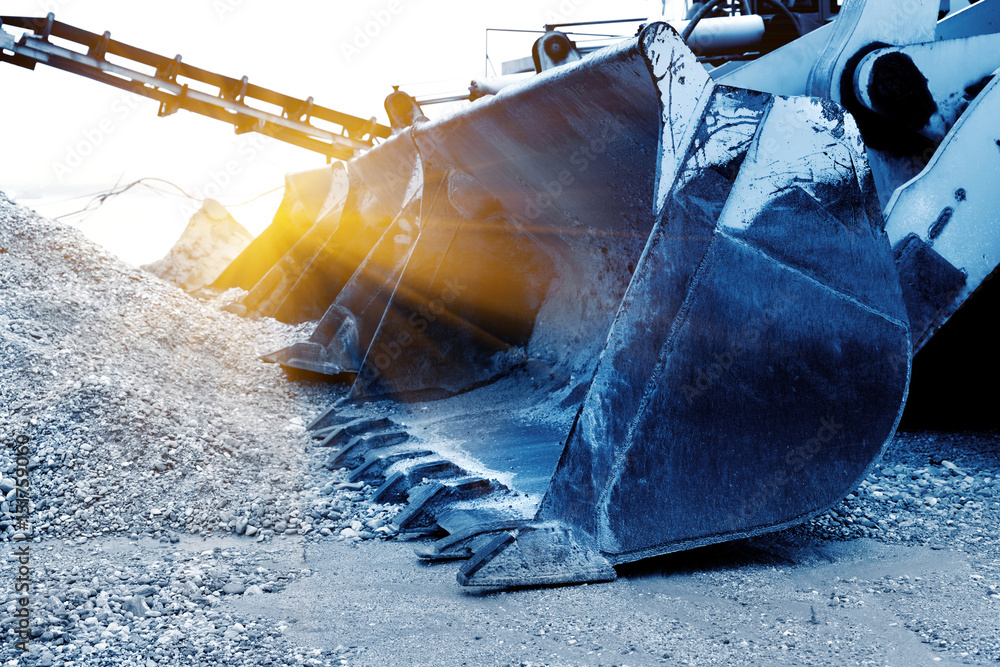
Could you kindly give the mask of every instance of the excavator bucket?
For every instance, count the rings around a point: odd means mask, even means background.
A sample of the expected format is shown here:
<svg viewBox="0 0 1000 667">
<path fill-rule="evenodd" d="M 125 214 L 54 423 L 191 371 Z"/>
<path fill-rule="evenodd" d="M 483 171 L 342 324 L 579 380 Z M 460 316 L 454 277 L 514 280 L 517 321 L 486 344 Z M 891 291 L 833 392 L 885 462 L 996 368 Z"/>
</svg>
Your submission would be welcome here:
<svg viewBox="0 0 1000 667">
<path fill-rule="evenodd" d="M 373 237 L 381 233 L 400 206 L 406 183 L 413 168 L 414 153 L 408 144 L 390 141 L 383 152 L 357 165 L 348 173 L 342 162 L 335 162 L 329 167 L 287 176 L 284 197 L 271 225 L 233 262 L 211 287 L 217 291 L 238 287 L 249 291 L 241 305 L 241 314 L 268 316 L 290 323 L 319 319 L 355 268 L 343 254 L 362 253 L 355 260 L 355 266 L 363 257 Z M 390 159 L 380 162 L 379 155 Z"/>
<path fill-rule="evenodd" d="M 343 163 L 335 163 L 331 169 L 318 169 L 286 175 L 284 196 L 271 224 L 243 251 L 211 285 L 212 289 L 223 290 L 237 287 L 248 291 L 254 288 L 275 265 L 284 258 L 306 232 L 328 216 L 324 206 L 333 185 L 343 171 Z"/>
<path fill-rule="evenodd" d="M 833 101 L 781 96 L 716 85 L 670 26 L 653 23 L 631 40 L 510 87 L 444 120 L 422 121 L 346 165 L 348 189 L 338 220 L 324 223 L 328 241 L 297 276 L 298 285 L 318 285 L 308 309 L 328 298 L 328 307 L 311 339 L 268 356 L 287 366 L 355 378 L 348 394 L 309 426 L 330 452 L 326 467 L 351 469 L 351 479 L 376 485 L 375 501 L 407 503 L 393 523 L 402 533 L 438 537 L 417 550 L 427 560 L 468 559 L 458 575 L 464 585 L 502 587 L 614 579 L 614 564 L 787 527 L 823 511 L 855 487 L 894 433 L 906 394 L 911 350 L 907 317 L 863 142 L 851 116 Z M 390 163 L 392 178 L 371 178 Z"/>
<path fill-rule="evenodd" d="M 355 394 L 455 394 L 523 365 L 528 358 L 548 373 L 566 377 L 590 374 L 625 288 L 653 224 L 653 190 L 659 123 L 655 87 L 648 80 L 645 62 L 634 47 L 615 49 L 568 78 L 589 93 L 566 95 L 568 123 L 555 133 L 545 124 L 524 121 L 553 113 L 550 87 L 530 86 L 516 97 L 519 115 L 495 112 L 493 105 L 477 105 L 450 120 L 415 128 L 350 163 L 349 170 L 368 169 L 367 162 L 390 155 L 413 165 L 400 146 L 404 140 L 418 155 L 402 207 L 389 226 L 371 225 L 382 233 L 363 259 L 339 265 L 354 272 L 337 294 L 311 340 L 270 357 L 289 366 L 330 373 L 361 372 Z M 644 86 L 629 86 L 620 76 L 644 75 Z"/>
</svg>

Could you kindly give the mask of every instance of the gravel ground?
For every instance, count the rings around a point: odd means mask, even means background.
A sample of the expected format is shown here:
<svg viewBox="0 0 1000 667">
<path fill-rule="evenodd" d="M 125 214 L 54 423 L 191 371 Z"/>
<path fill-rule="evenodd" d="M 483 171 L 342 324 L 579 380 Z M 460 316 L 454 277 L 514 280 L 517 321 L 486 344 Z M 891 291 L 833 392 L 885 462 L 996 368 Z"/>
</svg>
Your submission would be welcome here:
<svg viewBox="0 0 1000 667">
<path fill-rule="evenodd" d="M 178 543 L 182 535 L 240 534 L 254 542 L 313 531 L 340 539 L 387 536 L 386 520 L 397 510 L 363 503 L 365 491 L 346 483 L 346 474 L 322 470 L 304 425 L 335 397 L 335 389 L 309 382 L 288 382 L 278 366 L 261 362 L 259 356 L 303 337 L 308 328 L 292 327 L 270 320 L 247 321 L 221 309 L 240 295 L 227 293 L 214 302 L 199 302 L 177 288 L 117 260 L 72 229 L 41 218 L 0 196 L 0 381 L 0 429 L 6 445 L 18 433 L 30 437 L 31 520 L 27 532 L 16 519 L 16 451 L 8 446 L 0 451 L 0 539 L 10 554 L 19 537 L 32 534 L 41 544 L 83 545 L 109 535 L 134 540 L 153 538 L 165 544 Z M 132 573 L 170 582 L 170 575 L 155 572 L 156 563 L 139 563 L 107 573 L 84 564 L 43 572 L 48 591 L 78 591 L 62 600 L 43 596 L 34 628 L 45 641 L 59 642 L 92 628 L 94 617 L 102 625 L 192 612 L 200 597 L 180 588 L 157 596 L 151 610 L 133 604 L 130 618 L 123 597 L 134 594 Z M 197 584 L 201 593 L 221 592 L 229 582 L 219 575 Z M 232 574 L 235 580 L 252 582 L 262 577 L 251 571 Z M 97 616 L 78 616 L 75 603 L 81 603 Z M 0 624 L 6 634 L 17 621 L 8 615 Z M 12 641 L 6 641 L 1 655 L 14 655 Z M 204 612 L 192 618 L 212 626 Z M 286 660 L 284 649 L 275 651 L 275 660 Z M 11 585 L 2 594 L 16 599 Z M 178 585 L 193 581 L 181 573 Z"/>
<path fill-rule="evenodd" d="M 0 559 L 0 665 L 349 664 L 921 664 L 1000 663 L 1000 439 L 996 433 L 900 433 L 873 474 L 838 507 L 802 526 L 768 537 L 669 556 L 619 568 L 620 579 L 612 584 L 481 595 L 457 587 L 454 566 L 421 567 L 385 523 L 399 508 L 368 503 L 372 488 L 348 484 L 344 472 L 323 470 L 324 455 L 303 427 L 337 396 L 335 387 L 293 379 L 258 357 L 306 336 L 310 328 L 236 317 L 223 309 L 238 293 L 203 302 L 112 257 L 70 228 L 40 218 L 0 196 L 0 432 L 6 444 L 19 432 L 28 435 L 32 497 L 28 526 L 17 520 L 15 449 L 0 447 Z M 28 655 L 15 648 L 18 604 L 14 583 L 21 537 L 31 534 L 32 638 Z"/>
<path fill-rule="evenodd" d="M 810 534 L 827 539 L 853 539 L 870 536 L 883 542 L 926 545 L 936 549 L 945 548 L 977 552 L 995 559 L 1000 557 L 1000 438 L 996 433 L 901 433 L 897 434 L 885 458 L 858 488 L 839 505 L 826 514 L 803 526 L 788 532 L 795 534 Z M 995 599 L 1000 600 L 1000 591 L 994 586 Z"/>
</svg>

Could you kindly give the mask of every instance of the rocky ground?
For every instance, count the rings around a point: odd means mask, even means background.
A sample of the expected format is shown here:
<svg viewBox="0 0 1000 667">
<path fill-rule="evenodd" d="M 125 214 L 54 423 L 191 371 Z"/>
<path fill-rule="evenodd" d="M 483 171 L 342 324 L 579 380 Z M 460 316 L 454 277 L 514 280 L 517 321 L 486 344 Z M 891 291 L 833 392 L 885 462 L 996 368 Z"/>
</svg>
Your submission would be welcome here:
<svg viewBox="0 0 1000 667">
<path fill-rule="evenodd" d="M 420 566 L 386 523 L 399 508 L 365 502 L 373 489 L 347 483 L 343 471 L 327 471 L 304 425 L 337 397 L 337 389 L 307 380 L 291 380 L 258 357 L 306 336 L 308 328 L 240 318 L 221 309 L 238 294 L 203 302 L 110 256 L 73 230 L 40 218 L 0 196 L 0 433 L 6 446 L 19 434 L 27 436 L 32 501 L 27 525 L 17 517 L 17 449 L 0 446 L 0 563 L 0 665 L 403 664 L 931 664 L 1000 662 L 1000 440 L 996 433 L 900 433 L 873 474 L 839 506 L 807 524 L 781 534 L 624 566 L 616 583 L 487 595 L 469 593 L 454 582 L 454 566 Z M 15 648 L 18 604 L 15 582 L 22 536 L 31 539 L 31 652 Z"/>
</svg>

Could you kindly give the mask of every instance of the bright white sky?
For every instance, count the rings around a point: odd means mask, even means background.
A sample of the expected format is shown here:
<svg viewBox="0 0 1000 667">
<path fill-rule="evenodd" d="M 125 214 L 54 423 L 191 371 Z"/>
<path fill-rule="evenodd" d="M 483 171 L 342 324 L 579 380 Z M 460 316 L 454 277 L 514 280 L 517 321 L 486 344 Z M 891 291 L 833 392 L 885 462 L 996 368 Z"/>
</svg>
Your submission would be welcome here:
<svg viewBox="0 0 1000 667">
<path fill-rule="evenodd" d="M 395 83 L 414 94 L 457 92 L 484 73 L 485 28 L 540 29 L 545 22 L 602 20 L 657 15 L 663 8 L 661 0 L 506 0 L 489 4 L 470 0 L 285 0 L 280 3 L 260 0 L 12 0 L 0 4 L 3 15 L 42 16 L 52 10 L 59 20 L 96 33 L 109 30 L 114 39 L 167 56 L 181 54 L 187 63 L 237 78 L 245 74 L 254 83 L 361 117 L 377 116 L 385 123 L 383 100 Z M 323 166 L 324 157 L 254 134 L 235 135 L 231 126 L 183 111 L 158 119 L 156 103 L 80 77 L 40 65 L 34 72 L 5 64 L 0 65 L 2 151 L 0 190 L 51 217 L 78 210 L 96 193 L 146 177 L 163 178 L 199 198 L 212 196 L 231 208 L 231 214 L 255 235 L 267 225 L 281 198 L 280 190 L 247 205 L 235 206 L 283 184 L 284 174 Z M 93 214 L 68 218 L 86 234 L 129 262 L 140 264 L 160 258 L 173 243 L 198 205 L 186 199 L 137 187 L 97 208 Z M 495 63 L 529 55 L 533 35 L 490 33 L 490 54 Z M 357 32 L 379 11 L 384 19 L 391 8 L 398 10 L 370 43 L 356 42 Z M 668 0 L 666 13 L 671 19 L 683 10 L 684 0 Z M 232 162 L 239 166 L 236 175 L 226 172 Z M 362 46 L 348 58 L 346 47 Z"/>
</svg>

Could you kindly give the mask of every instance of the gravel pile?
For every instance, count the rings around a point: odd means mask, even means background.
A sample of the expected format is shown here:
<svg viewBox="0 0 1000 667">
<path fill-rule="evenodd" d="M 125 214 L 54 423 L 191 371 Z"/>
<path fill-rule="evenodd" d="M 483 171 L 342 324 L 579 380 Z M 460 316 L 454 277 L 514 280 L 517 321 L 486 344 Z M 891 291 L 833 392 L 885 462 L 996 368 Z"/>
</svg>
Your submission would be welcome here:
<svg viewBox="0 0 1000 667">
<path fill-rule="evenodd" d="M 995 558 L 1000 557 L 1000 534 L 996 531 L 1000 522 L 1000 438 L 992 434 L 923 434 L 902 432 L 897 434 L 886 455 L 855 491 L 832 510 L 791 532 L 811 534 L 824 539 L 852 539 L 867 537 L 890 543 L 904 543 L 967 551 L 975 551 Z M 963 458 L 957 463 L 941 457 L 950 455 Z M 991 593 L 1000 601 L 1000 591 L 995 586 Z"/>
<path fill-rule="evenodd" d="M 42 219 L 31 212 L 0 199 L 0 355 L 7 361 L 0 370 L 0 432 L 30 436 L 33 501 L 31 513 L 36 534 L 85 539 L 110 532 L 169 538 L 177 532 L 198 533 L 233 529 L 244 518 L 260 535 L 283 525 L 288 532 L 308 528 L 305 493 L 311 467 L 310 442 L 303 425 L 328 399 L 329 389 L 287 382 L 280 368 L 260 361 L 258 355 L 288 344 L 302 332 L 271 320 L 247 321 L 220 310 L 220 303 L 199 303 L 178 289 L 115 259 L 73 230 Z M 15 463 L 12 449 L 0 453 L 0 470 L 8 487 Z M 17 531 L 9 514 L 0 519 L 5 541 Z"/>
<path fill-rule="evenodd" d="M 230 292 L 209 303 L 193 299 L 179 289 L 120 262 L 75 232 L 0 199 L 0 352 L 0 430 L 6 434 L 25 433 L 31 438 L 32 526 L 37 535 L 84 540 L 111 532 L 176 540 L 179 533 L 207 534 L 222 531 L 264 539 L 275 534 L 306 534 L 315 529 L 324 535 L 365 536 L 384 525 L 395 509 L 366 504 L 362 486 L 346 483 L 343 473 L 323 470 L 315 462 L 327 453 L 313 447 L 304 425 L 336 398 L 336 387 L 288 380 L 279 366 L 262 362 L 258 356 L 304 338 L 311 325 L 289 326 L 270 319 L 248 320 L 221 310 L 240 295 Z M 8 540 L 19 531 L 13 518 L 14 450 L 0 449 L 0 487 L 7 498 L 0 515 L 0 540 Z"/>
<path fill-rule="evenodd" d="M 145 272 L 126 265 L 72 229 L 40 217 L 0 195 L 0 360 L 0 434 L 29 436 L 31 500 L 27 527 L 16 519 L 15 487 L 16 451 L 0 447 L 0 544 L 34 536 L 33 544 L 83 547 L 98 538 L 115 535 L 173 545 L 185 536 L 244 535 L 250 544 L 286 536 L 355 541 L 393 536 L 386 524 L 398 509 L 365 502 L 374 489 L 349 484 L 343 471 L 326 471 L 320 463 L 329 453 L 315 446 L 304 425 L 337 398 L 336 388 L 323 384 L 289 381 L 280 367 L 260 361 L 259 356 L 307 337 L 310 325 L 289 326 L 270 319 L 246 320 L 221 309 L 242 296 L 232 291 L 212 301 L 200 301 Z M 211 600 L 229 583 L 209 575 L 199 579 L 163 571 L 159 554 L 146 554 L 150 559 L 106 573 L 94 569 L 83 555 L 75 568 L 51 568 L 38 577 L 51 592 L 43 598 L 46 624 L 34 624 L 35 644 L 51 644 L 56 666 L 85 647 L 121 641 L 121 632 L 149 639 L 169 665 L 186 655 L 163 638 L 193 620 L 214 626 L 232 646 L 256 647 L 254 630 L 233 630 L 236 621 L 210 615 Z M 238 578 L 252 595 L 273 585 L 263 574 L 248 570 Z M 10 617 L 0 613 L 1 656 L 14 657 Z M 13 587 L 3 586 L 0 602 L 12 614 Z M 146 606 L 134 602 L 135 589 L 157 583 L 159 588 L 140 595 Z M 282 649 L 280 664 L 298 664 L 290 652 Z"/>
</svg>

